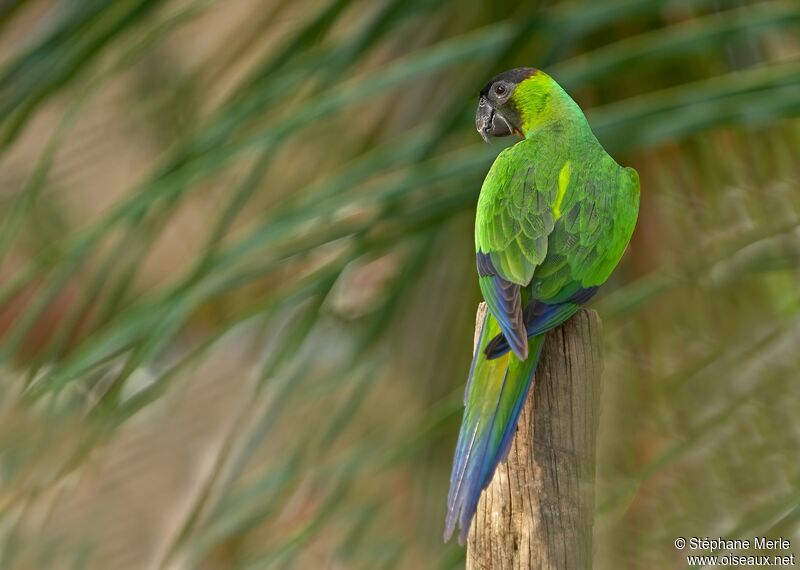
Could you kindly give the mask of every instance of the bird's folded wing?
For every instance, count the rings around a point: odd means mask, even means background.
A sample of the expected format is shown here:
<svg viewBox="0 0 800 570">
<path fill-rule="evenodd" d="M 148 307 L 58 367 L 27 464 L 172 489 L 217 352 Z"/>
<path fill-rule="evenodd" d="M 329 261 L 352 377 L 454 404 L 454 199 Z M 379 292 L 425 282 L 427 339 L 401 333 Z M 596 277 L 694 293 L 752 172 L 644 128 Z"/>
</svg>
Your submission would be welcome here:
<svg viewBox="0 0 800 570">
<path fill-rule="evenodd" d="M 553 210 L 559 193 L 558 182 L 559 165 L 536 166 L 533 142 L 525 140 L 502 152 L 495 161 L 484 182 L 478 204 L 475 229 L 476 235 L 477 263 L 482 294 L 492 314 L 496 318 L 515 353 L 522 358 L 521 352 L 526 354 L 527 338 L 523 321 L 520 288 L 529 284 L 536 269 L 544 260 L 547 254 L 548 238 L 553 229 L 556 217 Z"/>
</svg>

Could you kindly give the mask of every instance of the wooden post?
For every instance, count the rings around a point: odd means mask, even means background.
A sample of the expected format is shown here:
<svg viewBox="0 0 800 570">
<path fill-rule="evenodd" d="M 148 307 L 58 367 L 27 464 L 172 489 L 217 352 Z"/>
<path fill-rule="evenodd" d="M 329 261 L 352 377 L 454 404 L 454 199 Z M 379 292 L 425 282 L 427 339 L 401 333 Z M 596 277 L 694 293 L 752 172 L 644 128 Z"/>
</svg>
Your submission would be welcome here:
<svg viewBox="0 0 800 570">
<path fill-rule="evenodd" d="M 591 568 L 594 507 L 595 447 L 602 368 L 601 339 L 601 323 L 595 311 L 583 309 L 562 326 L 548 333 L 537 369 L 534 386 L 525 404 L 506 464 L 499 465 L 492 481 L 482 495 L 469 533 L 467 559 L 467 570 L 582 570 Z M 478 310 L 476 331 L 480 329 L 487 310 L 483 303 Z"/>
</svg>

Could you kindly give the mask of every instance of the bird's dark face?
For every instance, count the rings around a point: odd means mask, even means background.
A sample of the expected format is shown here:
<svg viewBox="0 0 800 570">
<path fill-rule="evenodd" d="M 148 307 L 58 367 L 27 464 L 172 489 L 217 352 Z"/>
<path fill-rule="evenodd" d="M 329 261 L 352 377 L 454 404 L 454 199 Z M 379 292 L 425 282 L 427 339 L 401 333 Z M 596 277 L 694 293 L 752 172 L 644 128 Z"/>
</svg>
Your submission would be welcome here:
<svg viewBox="0 0 800 570">
<path fill-rule="evenodd" d="M 522 137 L 521 118 L 513 97 L 514 92 L 520 83 L 537 73 L 535 68 L 516 68 L 500 74 L 491 80 L 480 92 L 480 97 L 476 113 L 476 129 L 484 140 L 488 142 L 490 137 L 503 137 L 515 134 Z"/>
</svg>

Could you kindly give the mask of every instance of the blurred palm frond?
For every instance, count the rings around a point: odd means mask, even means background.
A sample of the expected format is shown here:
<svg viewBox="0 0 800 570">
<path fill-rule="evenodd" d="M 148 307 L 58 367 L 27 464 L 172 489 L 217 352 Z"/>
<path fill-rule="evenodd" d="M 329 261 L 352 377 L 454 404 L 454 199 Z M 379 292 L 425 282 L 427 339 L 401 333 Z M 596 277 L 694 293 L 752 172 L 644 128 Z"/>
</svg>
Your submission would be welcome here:
<svg viewBox="0 0 800 570">
<path fill-rule="evenodd" d="M 683 567 L 671 544 L 679 536 L 797 536 L 796 417 L 800 396 L 792 382 L 798 373 L 800 174 L 795 158 L 800 147 L 800 6 L 786 1 L 621 0 L 601 3 L 440 3 L 428 1 L 143 0 L 0 4 L 0 201 L 0 361 L 3 393 L 0 566 L 100 568 L 451 568 L 463 563 L 463 552 L 439 541 L 452 443 L 458 421 L 477 297 L 471 248 L 472 212 L 482 177 L 499 148 L 482 145 L 471 130 L 475 92 L 494 72 L 518 65 L 543 66 L 581 102 L 600 140 L 623 163 L 637 167 L 643 182 L 642 214 L 631 250 L 597 305 L 606 322 L 607 367 L 600 444 L 597 568 Z"/>
</svg>

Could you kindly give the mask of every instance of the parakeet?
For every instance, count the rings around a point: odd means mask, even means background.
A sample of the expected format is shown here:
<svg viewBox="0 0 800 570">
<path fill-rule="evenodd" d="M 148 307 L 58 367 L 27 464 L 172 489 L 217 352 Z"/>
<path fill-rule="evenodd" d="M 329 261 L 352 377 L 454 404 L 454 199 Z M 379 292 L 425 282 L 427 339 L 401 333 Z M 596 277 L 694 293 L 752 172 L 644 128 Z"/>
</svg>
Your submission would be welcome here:
<svg viewBox="0 0 800 570">
<path fill-rule="evenodd" d="M 506 458 L 521 410 L 532 382 L 545 334 L 575 314 L 609 277 L 622 256 L 633 233 L 639 206 L 639 176 L 634 169 L 619 166 L 599 144 L 579 106 L 549 75 L 535 68 L 517 68 L 498 75 L 482 88 L 476 114 L 476 128 L 483 138 L 517 135 L 523 139 L 498 154 L 485 179 L 478 200 L 475 227 L 476 259 L 480 290 L 488 308 L 467 381 L 464 413 L 452 470 L 445 535 L 447 541 L 458 523 L 460 529 L 459 542 L 464 542 L 482 490 L 488 485 L 499 462 Z"/>
</svg>

